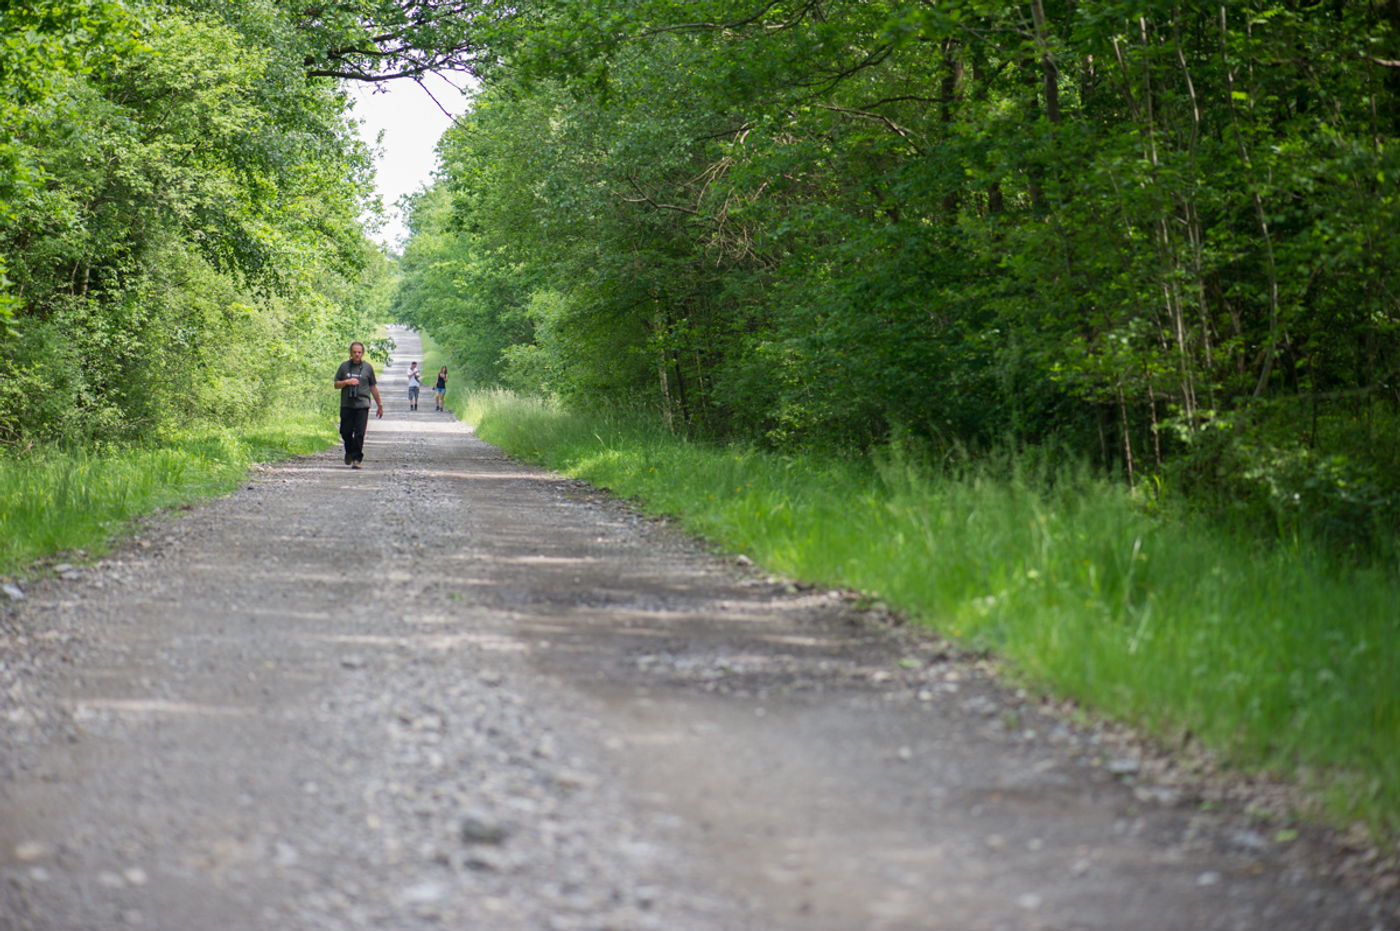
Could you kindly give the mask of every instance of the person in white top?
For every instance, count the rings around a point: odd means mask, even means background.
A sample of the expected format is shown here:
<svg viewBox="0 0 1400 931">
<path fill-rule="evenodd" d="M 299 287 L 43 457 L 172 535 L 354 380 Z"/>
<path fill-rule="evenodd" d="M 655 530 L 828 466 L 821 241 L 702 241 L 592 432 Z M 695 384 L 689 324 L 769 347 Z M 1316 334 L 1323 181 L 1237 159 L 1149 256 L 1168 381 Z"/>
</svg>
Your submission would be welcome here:
<svg viewBox="0 0 1400 931">
<path fill-rule="evenodd" d="M 408 375 L 408 390 L 410 406 L 410 410 L 417 410 L 421 383 L 421 372 L 418 367 L 417 361 L 411 363 Z"/>
</svg>

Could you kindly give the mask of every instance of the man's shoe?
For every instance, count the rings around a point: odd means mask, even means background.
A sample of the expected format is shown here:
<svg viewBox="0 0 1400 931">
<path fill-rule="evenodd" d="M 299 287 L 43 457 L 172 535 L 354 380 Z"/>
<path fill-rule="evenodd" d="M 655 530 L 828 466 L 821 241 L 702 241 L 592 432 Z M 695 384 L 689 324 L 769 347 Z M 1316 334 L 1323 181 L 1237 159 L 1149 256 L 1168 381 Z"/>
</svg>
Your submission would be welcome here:
<svg viewBox="0 0 1400 931">
<path fill-rule="evenodd" d="M 352 456 L 348 451 L 344 457 L 344 461 L 346 465 L 351 465 L 353 460 Z"/>
<path fill-rule="evenodd" d="M 351 464 L 351 469 L 360 469 L 361 467 L 359 460 Z"/>
</svg>

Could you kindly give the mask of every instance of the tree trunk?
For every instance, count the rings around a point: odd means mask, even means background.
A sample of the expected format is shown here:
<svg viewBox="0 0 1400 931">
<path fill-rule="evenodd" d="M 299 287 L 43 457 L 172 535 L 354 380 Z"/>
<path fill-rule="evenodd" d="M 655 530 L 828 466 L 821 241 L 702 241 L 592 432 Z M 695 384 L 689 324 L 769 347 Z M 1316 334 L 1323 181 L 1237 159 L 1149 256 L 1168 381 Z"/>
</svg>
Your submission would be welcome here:
<svg viewBox="0 0 1400 931">
<path fill-rule="evenodd" d="M 658 346 L 658 352 L 657 371 L 662 405 L 663 416 L 668 432 L 674 433 L 673 406 L 667 370 L 668 364 L 667 354 L 664 347 Z M 653 332 L 659 337 L 665 333 L 663 315 L 658 309 L 653 316 Z"/>
<path fill-rule="evenodd" d="M 960 99 L 964 70 L 963 62 L 955 53 L 959 43 L 954 39 L 948 37 L 943 44 L 943 59 L 944 73 L 940 86 L 941 109 L 940 118 L 943 128 L 945 140 L 951 135 L 950 128 L 952 124 L 955 110 L 954 103 Z M 955 223 L 960 202 L 959 189 L 955 188 L 946 192 L 942 200 L 942 207 L 946 222 Z"/>
<path fill-rule="evenodd" d="M 1047 22 L 1043 6 L 1043 0 L 1032 0 L 1031 7 L 1035 31 L 1036 44 L 1041 54 L 1045 103 L 1047 117 L 1053 126 L 1058 126 L 1061 122 L 1061 114 L 1058 93 L 1059 72 L 1050 49 Z"/>
<path fill-rule="evenodd" d="M 1261 369 L 1253 394 L 1255 398 L 1262 397 L 1271 377 L 1277 351 L 1280 331 L 1280 307 L 1279 284 L 1270 230 L 1262 199 L 1257 188 L 1253 187 L 1252 198 L 1256 219 L 1265 253 L 1269 300 L 1269 322 L 1267 344 L 1263 351 Z M 1229 64 L 1227 42 L 1227 7 L 1222 4 L 1219 8 L 1220 43 L 1222 67 L 1226 81 L 1226 98 L 1246 174 L 1252 178 L 1252 163 L 1240 123 L 1234 96 L 1234 73 Z"/>
<path fill-rule="evenodd" d="M 1122 377 L 1118 381 L 1116 391 L 1121 423 L 1124 459 L 1128 479 L 1130 488 L 1135 487 L 1134 464 L 1129 422 L 1124 393 L 1122 389 Z"/>
</svg>

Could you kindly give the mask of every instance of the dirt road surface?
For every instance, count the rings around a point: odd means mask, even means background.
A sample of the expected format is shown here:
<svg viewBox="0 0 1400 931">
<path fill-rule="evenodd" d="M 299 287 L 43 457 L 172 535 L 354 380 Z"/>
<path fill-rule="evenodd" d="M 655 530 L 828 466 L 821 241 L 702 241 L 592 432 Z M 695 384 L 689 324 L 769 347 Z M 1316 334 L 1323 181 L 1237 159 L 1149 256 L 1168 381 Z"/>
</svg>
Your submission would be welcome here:
<svg viewBox="0 0 1400 931">
<path fill-rule="evenodd" d="M 1098 727 L 1074 725 L 938 641 L 882 622 L 843 594 L 793 586 L 707 548 L 584 485 L 510 460 L 448 414 L 407 410 L 405 372 L 420 350 L 416 335 L 397 330 L 398 349 L 381 382 L 387 416 L 371 423 L 364 469 L 346 469 L 337 450 L 261 468 L 234 494 L 149 523 L 136 538 L 93 565 L 60 568 L 0 610 L 0 929 L 762 929 L 1143 929 L 1395 929 L 1395 904 L 1330 876 L 1344 850 L 1308 832 L 1290 841 L 1229 803 L 1203 805 L 1200 787 L 1174 780 Z"/>
</svg>

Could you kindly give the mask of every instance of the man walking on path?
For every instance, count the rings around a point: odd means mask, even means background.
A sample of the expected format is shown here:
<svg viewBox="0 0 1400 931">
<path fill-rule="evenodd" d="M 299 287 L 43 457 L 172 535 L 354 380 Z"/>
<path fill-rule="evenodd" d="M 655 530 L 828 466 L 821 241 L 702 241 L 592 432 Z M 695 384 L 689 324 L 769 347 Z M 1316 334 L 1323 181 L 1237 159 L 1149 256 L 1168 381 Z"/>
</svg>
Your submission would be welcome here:
<svg viewBox="0 0 1400 931">
<path fill-rule="evenodd" d="M 382 418 L 384 411 L 372 365 L 364 360 L 364 345 L 358 341 L 350 343 L 350 358 L 341 364 L 335 375 L 334 387 L 341 392 L 340 432 L 344 442 L 345 464 L 358 469 L 363 459 L 363 447 L 367 428 L 371 395 L 377 407 L 376 417 Z"/>
</svg>

